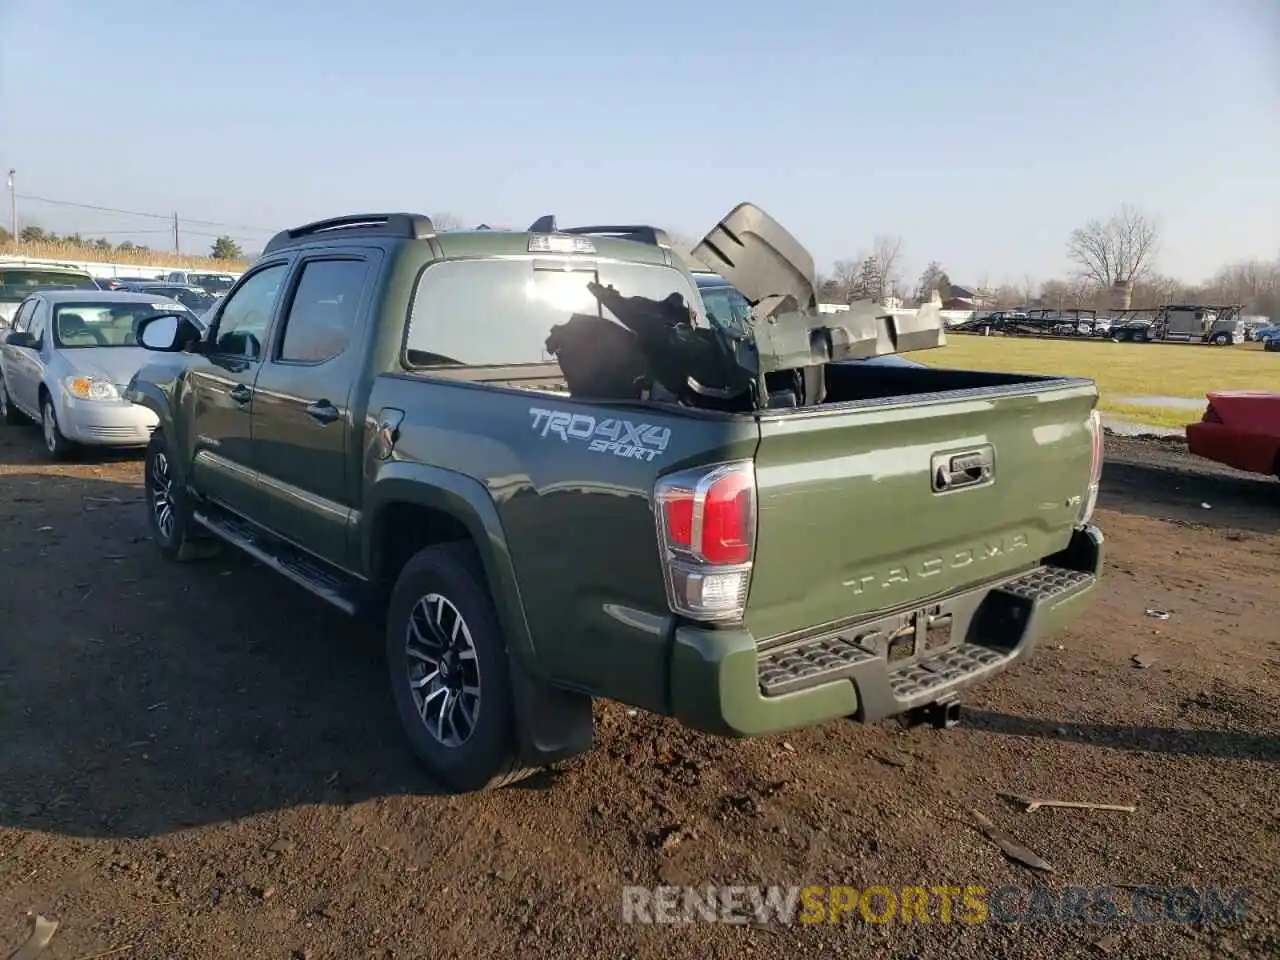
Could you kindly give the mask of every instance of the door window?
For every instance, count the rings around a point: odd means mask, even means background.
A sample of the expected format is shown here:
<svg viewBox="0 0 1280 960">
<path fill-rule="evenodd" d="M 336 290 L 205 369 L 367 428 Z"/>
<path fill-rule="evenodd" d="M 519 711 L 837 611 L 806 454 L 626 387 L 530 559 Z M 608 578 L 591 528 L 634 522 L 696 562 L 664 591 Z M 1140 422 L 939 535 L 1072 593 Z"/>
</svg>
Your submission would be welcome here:
<svg viewBox="0 0 1280 960">
<path fill-rule="evenodd" d="M 11 328 L 13 332 L 23 332 L 27 329 L 28 323 L 36 302 L 32 300 L 28 300 L 21 304 L 15 317 Z"/>
<path fill-rule="evenodd" d="M 32 318 L 28 330 L 36 348 L 39 349 L 43 347 L 43 335 L 45 331 L 47 307 L 44 301 L 36 301 L 33 310 Z"/>
<path fill-rule="evenodd" d="M 222 356 L 255 360 L 261 357 L 262 348 L 282 283 L 287 273 L 288 265 L 283 263 L 266 267 L 250 277 L 233 293 L 228 297 L 219 314 L 217 325 L 215 353 Z"/>
<path fill-rule="evenodd" d="M 342 354 L 351 339 L 356 325 L 358 308 L 369 269 L 366 261 L 354 259 L 310 260 L 304 266 L 285 321 L 284 335 L 278 358 L 281 362 L 306 363 L 323 363 Z"/>
</svg>

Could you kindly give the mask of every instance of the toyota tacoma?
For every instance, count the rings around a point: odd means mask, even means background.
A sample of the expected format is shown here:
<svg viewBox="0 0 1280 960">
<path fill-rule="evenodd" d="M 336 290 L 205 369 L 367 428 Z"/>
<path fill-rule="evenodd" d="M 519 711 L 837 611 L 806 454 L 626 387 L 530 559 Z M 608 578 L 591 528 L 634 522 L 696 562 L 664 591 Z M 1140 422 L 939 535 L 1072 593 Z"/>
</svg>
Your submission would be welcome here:
<svg viewBox="0 0 1280 960">
<path fill-rule="evenodd" d="M 914 717 L 950 726 L 962 691 L 1019 660 L 1083 612 L 1095 594 L 1104 548 L 1092 518 L 1103 456 L 1093 381 L 869 362 L 943 344 L 938 302 L 895 314 L 867 301 L 830 315 L 817 310 L 812 257 L 759 207 L 739 204 L 691 252 L 747 302 L 714 317 L 663 232 L 647 226 L 561 227 L 548 215 L 524 231 L 440 231 L 421 214 L 350 215 L 282 231 L 207 316 L 208 330 L 178 312 L 143 319 L 137 337 L 154 353 L 128 386 L 127 397 L 157 414 L 143 473 L 152 537 L 165 556 L 185 561 L 230 543 L 352 616 L 369 611 L 383 623 L 390 691 L 411 748 L 435 778 L 454 792 L 493 787 L 591 748 L 593 697 L 624 702 L 717 736 L 761 736 L 832 721 Z"/>
</svg>

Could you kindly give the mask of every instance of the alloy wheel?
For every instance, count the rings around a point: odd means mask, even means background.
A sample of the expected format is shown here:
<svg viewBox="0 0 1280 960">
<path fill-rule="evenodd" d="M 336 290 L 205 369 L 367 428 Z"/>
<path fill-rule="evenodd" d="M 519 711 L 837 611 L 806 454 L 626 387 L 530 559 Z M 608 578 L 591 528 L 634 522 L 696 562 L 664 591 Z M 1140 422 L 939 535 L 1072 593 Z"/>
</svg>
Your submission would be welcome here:
<svg viewBox="0 0 1280 960">
<path fill-rule="evenodd" d="M 161 450 L 152 457 L 150 468 L 151 506 L 158 530 L 166 542 L 172 539 L 175 519 L 172 497 L 172 482 L 167 455 Z"/>
<path fill-rule="evenodd" d="M 46 401 L 43 407 L 42 423 L 44 440 L 48 451 L 52 454 L 57 453 L 59 446 L 58 428 L 51 401 Z"/>
<path fill-rule="evenodd" d="M 466 743 L 474 732 L 481 704 L 481 682 L 479 665 L 471 632 L 457 607 L 445 597 L 436 593 L 429 593 L 419 599 L 411 610 L 406 629 L 404 652 L 410 690 L 421 721 L 430 735 L 446 748 L 455 749 Z"/>
</svg>

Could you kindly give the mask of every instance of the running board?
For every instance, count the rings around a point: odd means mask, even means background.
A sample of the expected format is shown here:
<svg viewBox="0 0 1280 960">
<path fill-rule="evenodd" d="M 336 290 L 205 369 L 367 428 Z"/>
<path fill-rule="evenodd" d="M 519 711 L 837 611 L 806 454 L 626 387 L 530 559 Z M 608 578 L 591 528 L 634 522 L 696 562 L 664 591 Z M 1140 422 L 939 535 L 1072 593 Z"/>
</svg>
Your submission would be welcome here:
<svg viewBox="0 0 1280 960">
<path fill-rule="evenodd" d="M 193 513 L 193 519 L 215 536 L 246 553 L 349 615 L 358 616 L 362 607 L 362 590 L 358 581 L 256 525 L 217 507 L 206 507 Z"/>
</svg>

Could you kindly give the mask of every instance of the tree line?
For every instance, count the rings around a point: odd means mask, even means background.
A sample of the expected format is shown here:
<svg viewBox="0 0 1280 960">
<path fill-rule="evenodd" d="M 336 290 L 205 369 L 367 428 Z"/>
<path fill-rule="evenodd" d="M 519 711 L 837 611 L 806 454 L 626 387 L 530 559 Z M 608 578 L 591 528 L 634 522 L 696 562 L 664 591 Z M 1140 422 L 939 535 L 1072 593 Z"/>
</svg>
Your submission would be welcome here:
<svg viewBox="0 0 1280 960">
<path fill-rule="evenodd" d="M 47 230 L 37 225 L 28 225 L 19 230 L 18 239 L 23 243 L 63 245 L 98 253 L 105 257 L 113 253 L 134 254 L 147 254 L 155 252 L 151 247 L 127 241 L 115 243 L 104 237 L 86 237 L 78 232 L 62 235 Z M 243 260 L 245 255 L 239 243 L 232 237 L 223 234 L 214 240 L 207 255 L 215 260 Z M 0 226 L 0 247 L 8 246 L 14 240 L 10 232 Z"/>
<path fill-rule="evenodd" d="M 935 292 L 944 302 L 956 295 L 974 295 L 979 310 L 1031 308 L 1115 310 L 1117 282 L 1129 285 L 1131 308 L 1142 308 L 1180 302 L 1245 306 L 1245 313 L 1280 316 L 1280 255 L 1270 261 L 1257 259 L 1225 264 L 1207 281 L 1195 284 L 1157 271 L 1160 231 L 1158 219 L 1127 203 L 1105 218 L 1094 218 L 1068 234 L 1064 250 L 1071 269 L 1067 276 L 1039 281 L 1027 275 L 1020 282 L 993 284 L 987 276 L 964 278 L 965 287 L 954 290 L 957 283 L 940 260 L 931 260 L 917 278 L 906 277 L 903 267 L 904 240 L 898 235 L 879 235 L 856 257 L 836 261 L 831 271 L 818 277 L 819 299 L 824 302 L 847 303 L 862 299 L 885 303 L 891 298 L 908 307 L 928 301 Z"/>
<path fill-rule="evenodd" d="M 1115 305 L 1115 284 L 1131 285 L 1131 307 L 1140 308 L 1178 302 L 1244 305 L 1246 312 L 1275 317 L 1280 315 L 1280 257 L 1223 264 L 1207 282 L 1192 283 L 1157 271 L 1161 225 L 1156 218 L 1127 203 L 1105 218 L 1094 218 L 1068 234 L 1064 254 L 1072 269 L 1067 276 L 1036 282 L 1030 275 L 1015 283 L 992 284 L 988 277 L 968 278 L 963 292 L 975 294 L 979 309 L 1049 308 L 1111 310 Z M 897 301 L 908 306 L 927 301 L 936 293 L 944 302 L 953 296 L 955 283 L 941 260 L 931 260 L 915 280 L 904 275 L 903 237 L 886 234 L 875 236 L 861 255 L 836 261 L 831 271 L 818 277 L 819 298 L 824 302 Z M 140 254 L 151 252 L 149 247 L 126 241 L 115 245 L 105 237 L 87 238 L 78 233 L 60 236 L 33 224 L 20 230 L 22 241 L 63 244 L 109 255 L 114 252 Z M 241 246 L 229 235 L 214 239 L 208 256 L 222 260 L 245 260 Z M 444 210 L 431 216 L 439 230 L 463 229 L 463 219 Z M 693 242 L 675 231 L 668 231 L 676 245 L 688 250 Z M 7 246 L 12 238 L 0 227 L 0 246 Z"/>
</svg>

